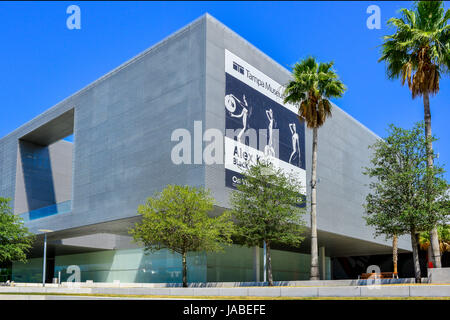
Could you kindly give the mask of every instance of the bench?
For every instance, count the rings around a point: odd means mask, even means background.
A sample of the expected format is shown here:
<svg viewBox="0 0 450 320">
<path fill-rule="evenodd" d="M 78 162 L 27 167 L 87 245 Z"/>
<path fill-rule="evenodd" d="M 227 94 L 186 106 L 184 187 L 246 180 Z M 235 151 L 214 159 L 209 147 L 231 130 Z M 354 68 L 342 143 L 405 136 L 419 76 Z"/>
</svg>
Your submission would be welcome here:
<svg viewBox="0 0 450 320">
<path fill-rule="evenodd" d="M 398 279 L 398 273 L 394 272 L 383 272 L 379 273 L 363 273 L 360 277 L 359 275 L 358 279 L 394 279 L 394 278 Z"/>
</svg>

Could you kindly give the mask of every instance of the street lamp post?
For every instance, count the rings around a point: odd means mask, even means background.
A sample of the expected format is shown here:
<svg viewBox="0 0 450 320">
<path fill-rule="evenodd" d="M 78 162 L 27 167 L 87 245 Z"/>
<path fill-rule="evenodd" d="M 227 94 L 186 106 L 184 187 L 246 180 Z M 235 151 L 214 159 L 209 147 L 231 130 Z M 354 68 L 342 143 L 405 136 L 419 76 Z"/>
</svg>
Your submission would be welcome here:
<svg viewBox="0 0 450 320">
<path fill-rule="evenodd" d="M 53 230 L 43 229 L 41 230 L 37 230 L 44 233 L 44 244 L 43 263 L 43 268 L 42 283 L 43 287 L 45 287 L 46 273 L 46 263 L 47 245 L 47 233 L 53 232 Z"/>
<path fill-rule="evenodd" d="M 266 266 L 267 258 L 267 254 L 266 243 L 264 240 L 263 245 L 263 271 L 264 269 L 263 276 L 263 281 L 266 282 L 267 280 L 267 264 Z"/>
<path fill-rule="evenodd" d="M 47 235 L 45 232 L 44 237 L 44 246 L 43 263 L 43 274 L 42 281 L 43 287 L 45 287 L 46 273 L 46 260 L 47 242 Z"/>
</svg>

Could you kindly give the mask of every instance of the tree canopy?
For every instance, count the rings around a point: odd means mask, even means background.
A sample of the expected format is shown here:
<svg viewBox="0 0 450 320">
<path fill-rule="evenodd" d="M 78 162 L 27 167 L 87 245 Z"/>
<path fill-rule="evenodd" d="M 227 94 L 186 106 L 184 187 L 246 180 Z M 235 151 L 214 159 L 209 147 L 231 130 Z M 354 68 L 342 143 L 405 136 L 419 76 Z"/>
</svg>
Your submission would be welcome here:
<svg viewBox="0 0 450 320">
<path fill-rule="evenodd" d="M 207 213 L 212 212 L 214 201 L 209 192 L 202 188 L 188 186 L 169 185 L 164 189 L 148 199 L 146 204 L 138 206 L 138 214 L 142 215 L 142 222 L 136 224 L 135 228 L 130 231 L 136 240 L 142 242 L 145 246 L 146 250 L 151 251 L 167 248 L 181 254 L 188 251 L 219 251 L 223 249 L 223 245 L 230 243 L 230 239 L 233 229 L 233 224 L 227 213 L 214 217 L 209 217 Z"/>
<path fill-rule="evenodd" d="M 375 227 L 377 234 L 388 234 L 386 235 L 409 233 L 413 228 L 416 232 L 429 231 L 437 224 L 447 219 L 449 213 L 442 204 L 443 197 L 447 197 L 446 192 L 448 188 L 447 182 L 443 177 L 443 168 L 437 165 L 431 168 L 427 166 L 427 143 L 423 128 L 424 124 L 420 122 L 413 129 L 408 130 L 389 125 L 388 136 L 383 140 L 379 140 L 372 146 L 373 154 L 370 167 L 366 168 L 364 173 L 373 179 L 369 186 L 371 191 L 366 199 L 367 223 Z"/>
<path fill-rule="evenodd" d="M 130 231 L 135 241 L 143 243 L 147 253 L 165 248 L 182 255 L 183 271 L 183 286 L 187 286 L 187 267 L 186 256 L 188 252 L 193 251 L 219 252 L 223 250 L 224 245 L 231 245 L 231 237 L 235 227 L 228 212 L 215 217 L 209 217 L 214 207 L 214 200 L 211 196 L 209 191 L 203 188 L 175 185 L 169 185 L 164 189 L 148 199 L 146 203 L 138 207 L 138 214 L 142 215 L 142 221 L 138 223 Z"/>
<path fill-rule="evenodd" d="M 444 10 L 443 1 L 416 1 L 413 10 L 400 9 L 401 17 L 388 19 L 388 24 L 396 29 L 395 33 L 384 37 L 384 42 L 382 46 L 382 55 L 379 61 L 386 61 L 386 70 L 388 78 L 393 79 L 401 78 L 403 85 L 406 81 L 412 93 L 413 98 L 425 94 L 436 94 L 439 90 L 439 79 L 442 73 L 448 73 L 450 66 L 450 26 L 448 22 L 450 18 L 450 9 Z"/>
<path fill-rule="evenodd" d="M 333 68 L 334 62 L 322 63 L 318 63 L 314 57 L 309 57 L 297 63 L 293 66 L 292 75 L 293 79 L 286 85 L 284 103 L 291 103 L 299 105 L 299 120 L 306 122 L 308 128 L 317 128 L 321 126 L 325 123 L 326 118 L 331 116 L 332 105 L 329 99 L 341 97 L 346 90 L 345 86 L 340 80 Z"/>
<path fill-rule="evenodd" d="M 368 224 L 374 226 L 377 234 L 384 234 L 395 238 L 397 235 L 410 233 L 416 282 L 421 282 L 421 275 L 418 251 L 418 243 L 417 234 L 424 231 L 429 232 L 439 223 L 443 223 L 448 219 L 449 211 L 444 209 L 442 200 L 445 196 L 449 186 L 443 176 L 444 169 L 438 165 L 428 167 L 428 159 L 429 155 L 427 146 L 430 141 L 424 131 L 424 122 L 416 124 L 410 131 L 390 125 L 388 131 L 389 135 L 383 140 L 379 140 L 372 146 L 373 154 L 370 167 L 366 168 L 364 173 L 373 179 L 370 185 L 370 192 L 367 196 L 365 205 L 367 214 L 366 219 Z"/>
<path fill-rule="evenodd" d="M 280 169 L 276 169 L 269 163 L 263 161 L 256 165 L 252 166 L 243 173 L 242 183 L 237 186 L 237 190 L 232 192 L 230 199 L 232 210 L 230 211 L 236 220 L 236 226 L 237 234 L 243 237 L 245 244 L 249 246 L 262 245 L 264 241 L 282 243 L 294 246 L 298 246 L 302 242 L 305 223 L 302 216 L 305 212 L 303 207 L 305 202 L 303 194 L 303 187 L 295 176 L 287 174 Z"/>
<path fill-rule="evenodd" d="M 280 169 L 275 169 L 272 164 L 263 160 L 257 164 L 250 167 L 243 173 L 242 181 L 232 193 L 230 198 L 231 212 L 236 221 L 236 232 L 242 243 L 248 246 L 260 246 L 265 242 L 267 250 L 267 268 L 269 285 L 273 285 L 270 248 L 273 243 L 280 243 L 296 247 L 300 245 L 303 239 L 304 223 L 302 216 L 305 212 L 303 206 L 304 202 L 303 189 L 297 177 L 291 174 L 287 174 Z"/>
<path fill-rule="evenodd" d="M 23 224 L 21 217 L 13 213 L 9 204 L 9 199 L 0 197 L 0 262 L 17 261 L 26 262 L 26 258 L 27 252 L 31 249 L 34 239 L 34 237 Z"/>
</svg>

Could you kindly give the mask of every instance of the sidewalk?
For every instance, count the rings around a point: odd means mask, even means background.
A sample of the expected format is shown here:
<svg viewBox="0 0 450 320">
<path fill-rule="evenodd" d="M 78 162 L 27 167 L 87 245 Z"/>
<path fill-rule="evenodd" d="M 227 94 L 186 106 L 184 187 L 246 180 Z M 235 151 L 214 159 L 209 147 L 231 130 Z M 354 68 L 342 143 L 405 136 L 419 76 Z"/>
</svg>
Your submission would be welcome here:
<svg viewBox="0 0 450 320">
<path fill-rule="evenodd" d="M 450 297 L 450 284 L 402 284 L 394 285 L 338 286 L 270 287 L 235 287 L 181 288 L 161 288 L 139 287 L 130 288 L 92 287 L 47 287 L 30 286 L 0 287 L 0 299 L 2 299 L 2 294 L 40 294 L 86 294 L 139 296 L 196 297 L 269 297 Z"/>
</svg>

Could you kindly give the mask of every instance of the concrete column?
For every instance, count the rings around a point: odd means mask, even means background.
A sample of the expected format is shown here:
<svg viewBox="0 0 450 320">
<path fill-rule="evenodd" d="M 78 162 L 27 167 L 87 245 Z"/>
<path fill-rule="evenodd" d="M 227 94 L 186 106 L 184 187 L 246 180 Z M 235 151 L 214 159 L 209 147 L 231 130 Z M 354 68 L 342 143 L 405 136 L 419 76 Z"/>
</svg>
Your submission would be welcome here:
<svg viewBox="0 0 450 320">
<path fill-rule="evenodd" d="M 261 281 L 260 276 L 260 248 L 257 246 L 255 246 L 254 249 L 254 262 L 253 266 L 254 272 L 254 278 L 256 282 L 257 282 Z"/>
<path fill-rule="evenodd" d="M 320 278 L 322 280 L 326 280 L 326 263 L 325 250 L 325 246 L 324 248 L 323 246 L 319 248 L 319 260 Z"/>
</svg>

